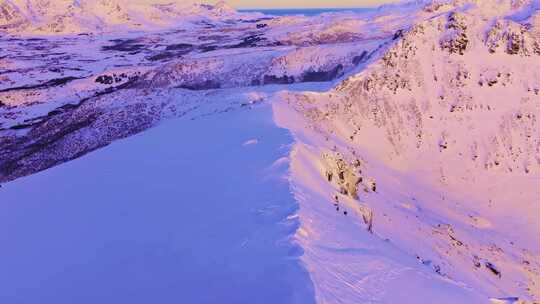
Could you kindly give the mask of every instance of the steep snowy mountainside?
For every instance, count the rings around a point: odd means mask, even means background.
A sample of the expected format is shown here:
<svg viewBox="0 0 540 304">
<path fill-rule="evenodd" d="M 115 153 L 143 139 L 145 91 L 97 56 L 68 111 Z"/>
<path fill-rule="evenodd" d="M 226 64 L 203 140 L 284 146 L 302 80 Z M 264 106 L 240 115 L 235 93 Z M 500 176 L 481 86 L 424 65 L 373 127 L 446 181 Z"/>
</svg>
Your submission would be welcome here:
<svg viewBox="0 0 540 304">
<path fill-rule="evenodd" d="M 365 221 L 381 239 L 388 239 L 440 275 L 489 298 L 514 297 L 527 301 L 538 301 L 540 296 L 540 244 L 538 215 L 540 206 L 537 184 L 540 177 L 540 128 L 537 119 L 540 115 L 540 56 L 537 24 L 513 21 L 510 17 L 523 8 L 531 7 L 532 2 L 522 1 L 450 1 L 439 16 L 420 22 L 409 30 L 375 61 L 358 74 L 350 76 L 327 93 L 283 93 L 280 97 L 293 111 L 304 118 L 307 128 L 291 118 L 282 123 L 297 134 L 300 151 L 312 151 L 298 154 L 299 159 L 317 159 L 313 165 L 319 171 L 320 179 L 329 181 L 327 197 L 338 196 L 350 208 L 361 208 L 359 221 Z M 417 239 L 422 239 L 423 246 L 419 249 Z M 308 240 L 305 246 L 316 246 Z M 320 284 L 319 291 L 327 288 Z"/>
</svg>

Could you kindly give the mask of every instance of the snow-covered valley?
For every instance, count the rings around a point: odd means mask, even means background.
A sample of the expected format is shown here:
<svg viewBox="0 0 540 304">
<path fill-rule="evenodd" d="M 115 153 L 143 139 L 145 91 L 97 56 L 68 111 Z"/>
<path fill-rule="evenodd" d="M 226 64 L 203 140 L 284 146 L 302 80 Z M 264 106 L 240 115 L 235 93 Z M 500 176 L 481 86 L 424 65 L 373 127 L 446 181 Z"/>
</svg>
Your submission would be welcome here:
<svg viewBox="0 0 540 304">
<path fill-rule="evenodd" d="M 174 303 L 538 303 L 540 299 L 540 167 L 540 2 L 533 0 L 483 0 L 407 1 L 361 12 L 335 12 L 312 16 L 276 16 L 237 12 L 223 3 L 216 5 L 159 1 L 134 5 L 124 1 L 0 1 L 0 142 L 0 237 L 6 248 L 0 254 L 0 299 L 2 303 Z"/>
</svg>

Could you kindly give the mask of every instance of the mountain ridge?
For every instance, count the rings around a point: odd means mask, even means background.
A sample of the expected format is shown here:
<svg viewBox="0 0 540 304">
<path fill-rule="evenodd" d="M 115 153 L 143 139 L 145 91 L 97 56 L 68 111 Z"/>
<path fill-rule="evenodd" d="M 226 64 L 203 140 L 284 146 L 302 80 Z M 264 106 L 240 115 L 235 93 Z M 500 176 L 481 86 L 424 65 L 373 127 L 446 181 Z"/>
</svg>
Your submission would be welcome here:
<svg viewBox="0 0 540 304">
<path fill-rule="evenodd" d="M 0 28 L 9 33 L 19 34 L 75 34 L 87 32 L 122 31 L 129 29 L 147 29 L 169 27 L 182 20 L 188 20 L 198 21 L 207 19 L 216 21 L 233 18 L 237 15 L 236 11 L 224 2 L 219 2 L 214 5 L 205 4 L 194 1 L 165 1 L 157 0 L 138 3 L 125 0 L 99 0 L 95 1 L 85 0 L 1 0 L 0 5 Z"/>
</svg>

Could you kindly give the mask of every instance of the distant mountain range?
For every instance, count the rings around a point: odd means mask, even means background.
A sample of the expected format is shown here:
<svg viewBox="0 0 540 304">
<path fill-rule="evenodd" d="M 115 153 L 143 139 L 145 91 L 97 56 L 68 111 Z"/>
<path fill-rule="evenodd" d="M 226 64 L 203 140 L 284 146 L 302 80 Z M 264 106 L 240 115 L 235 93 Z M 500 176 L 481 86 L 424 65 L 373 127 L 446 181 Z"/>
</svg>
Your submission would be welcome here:
<svg viewBox="0 0 540 304">
<path fill-rule="evenodd" d="M 223 2 L 214 5 L 210 5 L 181 0 L 133 2 L 126 0 L 0 0 L 0 30 L 13 33 L 33 33 L 38 34 L 65 33 L 76 33 L 102 31 L 168 27 L 175 24 L 180 20 L 223 20 L 229 18 L 234 18 L 236 14 L 235 10 Z"/>
</svg>

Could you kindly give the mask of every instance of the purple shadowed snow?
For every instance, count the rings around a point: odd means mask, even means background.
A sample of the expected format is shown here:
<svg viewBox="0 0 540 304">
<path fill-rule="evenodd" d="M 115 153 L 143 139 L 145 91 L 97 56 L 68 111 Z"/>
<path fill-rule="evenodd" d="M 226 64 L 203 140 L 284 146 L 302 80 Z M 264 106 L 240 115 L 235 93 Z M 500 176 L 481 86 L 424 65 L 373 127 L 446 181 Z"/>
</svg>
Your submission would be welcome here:
<svg viewBox="0 0 540 304">
<path fill-rule="evenodd" d="M 0 303 L 93 303 L 293 303 L 306 304 L 314 302 L 313 287 L 308 275 L 299 263 L 300 248 L 292 245 L 288 239 L 296 230 L 298 224 L 286 218 L 298 209 L 284 177 L 288 169 L 286 163 L 276 161 L 288 154 L 292 139 L 285 130 L 277 128 L 272 122 L 268 105 L 259 108 L 209 117 L 193 121 L 173 120 L 148 131 L 52 169 L 6 184 L 0 191 L 0 240 L 3 245 L 0 254 Z M 247 146 L 242 143 L 257 137 L 257 143 Z"/>
</svg>

